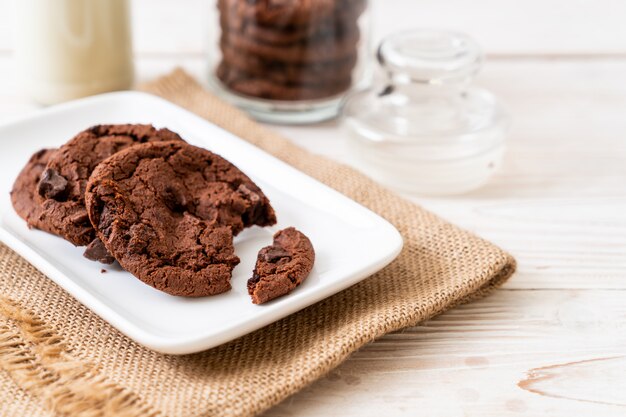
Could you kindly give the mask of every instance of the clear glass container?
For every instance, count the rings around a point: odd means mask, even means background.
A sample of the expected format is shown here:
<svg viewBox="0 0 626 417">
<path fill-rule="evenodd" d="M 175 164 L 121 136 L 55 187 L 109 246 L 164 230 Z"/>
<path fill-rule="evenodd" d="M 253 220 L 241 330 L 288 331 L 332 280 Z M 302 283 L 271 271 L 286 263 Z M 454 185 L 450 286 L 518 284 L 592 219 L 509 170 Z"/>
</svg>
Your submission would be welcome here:
<svg viewBox="0 0 626 417">
<path fill-rule="evenodd" d="M 343 99 L 349 91 L 364 90 L 371 82 L 371 69 L 368 60 L 369 50 L 370 19 L 367 0 L 216 0 L 218 12 L 213 30 L 209 37 L 209 80 L 214 89 L 227 100 L 243 109 L 259 120 L 283 123 L 309 123 L 336 117 Z"/>
<path fill-rule="evenodd" d="M 346 101 L 343 110 L 344 117 L 343 124 L 348 133 L 350 148 L 356 165 L 373 178 L 395 190 L 412 194 L 433 195 L 446 195 L 466 192 L 482 186 L 500 165 L 505 147 L 505 137 L 510 120 L 502 107 L 491 93 L 471 85 L 471 81 L 481 67 L 483 56 L 479 47 L 471 38 L 459 33 L 431 30 L 416 30 L 392 35 L 383 40 L 378 50 L 378 60 L 387 75 L 384 83 L 369 90 L 351 95 Z"/>
</svg>

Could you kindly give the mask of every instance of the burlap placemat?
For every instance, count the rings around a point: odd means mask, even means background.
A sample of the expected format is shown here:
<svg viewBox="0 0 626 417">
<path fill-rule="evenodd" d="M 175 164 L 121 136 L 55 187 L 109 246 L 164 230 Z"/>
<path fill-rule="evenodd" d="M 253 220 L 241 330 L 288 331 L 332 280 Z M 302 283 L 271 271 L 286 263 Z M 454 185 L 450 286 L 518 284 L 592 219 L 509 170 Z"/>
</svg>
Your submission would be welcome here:
<svg viewBox="0 0 626 417">
<path fill-rule="evenodd" d="M 394 195 L 350 168 L 304 151 L 208 93 L 181 70 L 143 87 L 227 129 L 375 211 L 393 223 L 403 235 L 405 243 L 402 253 L 390 266 L 359 284 L 287 318 L 225 345 L 197 354 L 177 357 L 156 353 L 136 344 L 105 323 L 4 245 L 0 245 L 0 413 L 9 416 L 97 416 L 101 415 L 190 417 L 197 416 L 251 416 L 263 411 L 330 371 L 361 346 L 386 333 L 419 323 L 458 304 L 485 295 L 504 282 L 515 270 L 515 259 L 495 246 Z"/>
</svg>

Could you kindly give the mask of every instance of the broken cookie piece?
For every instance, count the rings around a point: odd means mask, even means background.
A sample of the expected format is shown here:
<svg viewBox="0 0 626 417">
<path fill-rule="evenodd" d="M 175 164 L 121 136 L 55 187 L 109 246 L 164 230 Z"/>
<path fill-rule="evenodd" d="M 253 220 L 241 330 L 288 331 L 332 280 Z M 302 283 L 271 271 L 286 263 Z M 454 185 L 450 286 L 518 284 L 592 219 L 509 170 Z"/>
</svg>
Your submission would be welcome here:
<svg viewBox="0 0 626 417">
<path fill-rule="evenodd" d="M 296 288 L 309 274 L 313 266 L 315 258 L 315 253 L 311 242 L 304 234 L 293 227 L 289 227 L 276 233 L 272 245 L 262 248 L 258 255 L 253 277 L 248 280 L 247 288 L 254 304 L 261 304 L 287 294 Z"/>
</svg>

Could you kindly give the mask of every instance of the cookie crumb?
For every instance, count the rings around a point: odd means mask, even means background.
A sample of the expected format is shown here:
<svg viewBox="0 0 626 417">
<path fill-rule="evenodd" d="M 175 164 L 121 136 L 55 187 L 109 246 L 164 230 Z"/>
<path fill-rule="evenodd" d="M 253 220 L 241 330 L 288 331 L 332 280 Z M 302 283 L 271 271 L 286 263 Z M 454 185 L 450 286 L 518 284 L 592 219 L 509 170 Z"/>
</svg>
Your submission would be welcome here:
<svg viewBox="0 0 626 417">
<path fill-rule="evenodd" d="M 101 269 L 100 272 L 104 274 L 105 273 L 107 273 L 107 270 L 103 269 Z"/>
</svg>

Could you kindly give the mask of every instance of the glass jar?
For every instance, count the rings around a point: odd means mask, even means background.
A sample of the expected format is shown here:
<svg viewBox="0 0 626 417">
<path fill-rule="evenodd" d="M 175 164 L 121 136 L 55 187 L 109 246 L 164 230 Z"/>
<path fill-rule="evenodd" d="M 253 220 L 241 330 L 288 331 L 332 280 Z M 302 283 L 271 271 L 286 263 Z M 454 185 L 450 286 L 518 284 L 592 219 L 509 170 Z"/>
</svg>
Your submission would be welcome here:
<svg viewBox="0 0 626 417">
<path fill-rule="evenodd" d="M 375 179 L 393 189 L 411 194 L 434 195 L 446 195 L 466 192 L 482 186 L 500 165 L 505 147 L 504 139 L 509 123 L 509 118 L 494 96 L 487 91 L 471 85 L 471 81 L 481 67 L 483 56 L 479 47 L 472 39 L 462 34 L 435 30 L 415 30 L 392 35 L 383 40 L 378 50 L 378 60 L 387 76 L 385 82 L 371 90 L 355 94 L 347 99 L 343 110 L 345 126 L 354 163 L 363 171 Z"/>
<path fill-rule="evenodd" d="M 341 101 L 349 91 L 365 88 L 369 84 L 371 71 L 368 65 L 369 39 L 369 23 L 368 0 L 217 0 L 218 21 L 215 26 L 220 28 L 211 35 L 209 65 L 209 79 L 214 89 L 229 101 L 250 113 L 253 117 L 265 121 L 287 123 L 308 123 L 336 117 Z"/>
</svg>

